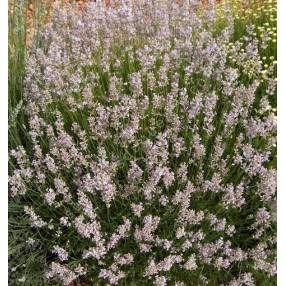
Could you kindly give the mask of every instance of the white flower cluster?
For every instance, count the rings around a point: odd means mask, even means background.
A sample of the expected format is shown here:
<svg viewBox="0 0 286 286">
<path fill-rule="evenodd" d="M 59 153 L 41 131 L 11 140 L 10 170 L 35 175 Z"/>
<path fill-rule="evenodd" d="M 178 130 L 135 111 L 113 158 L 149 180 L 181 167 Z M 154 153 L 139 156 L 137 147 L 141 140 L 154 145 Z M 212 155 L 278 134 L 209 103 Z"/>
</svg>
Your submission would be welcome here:
<svg viewBox="0 0 286 286">
<path fill-rule="evenodd" d="M 53 17 L 41 35 L 41 46 L 30 51 L 27 63 L 25 83 L 25 110 L 28 120 L 29 144 L 10 151 L 11 171 L 9 181 L 12 197 L 26 197 L 24 212 L 50 252 L 48 279 L 58 279 L 65 286 L 82 277 L 93 282 L 126 285 L 191 285 L 230 285 L 256 285 L 254 272 L 275 277 L 275 209 L 276 182 L 275 159 L 276 128 L 275 105 L 275 65 L 270 65 L 267 74 L 261 75 L 260 49 L 265 50 L 270 43 L 259 41 L 248 28 L 249 35 L 232 43 L 235 33 L 235 20 L 227 7 L 223 11 L 225 25 L 217 32 L 217 18 L 212 6 L 202 11 L 190 1 L 171 1 L 113 1 L 107 8 L 102 1 L 86 4 L 80 13 L 71 6 L 55 6 Z M 244 69 L 251 62 L 256 63 L 250 75 Z M 209 280 L 215 274 L 217 284 Z"/>
</svg>

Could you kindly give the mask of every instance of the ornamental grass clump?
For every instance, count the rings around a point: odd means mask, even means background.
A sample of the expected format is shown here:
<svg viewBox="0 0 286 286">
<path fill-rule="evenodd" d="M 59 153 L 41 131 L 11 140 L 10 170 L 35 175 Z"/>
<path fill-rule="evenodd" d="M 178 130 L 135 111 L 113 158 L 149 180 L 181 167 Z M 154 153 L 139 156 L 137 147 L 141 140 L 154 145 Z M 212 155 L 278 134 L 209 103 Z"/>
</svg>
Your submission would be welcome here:
<svg viewBox="0 0 286 286">
<path fill-rule="evenodd" d="M 276 68 L 274 43 L 256 36 L 256 31 L 261 30 L 256 22 L 247 24 L 243 36 L 238 37 L 242 23 L 227 4 L 221 9 L 219 18 L 215 6 L 204 7 L 185 1 L 117 1 L 106 7 L 100 0 L 86 5 L 80 11 L 71 6 L 55 6 L 53 17 L 40 36 L 40 46 L 31 48 L 26 67 L 24 100 L 27 136 L 23 144 L 10 149 L 10 173 L 9 180 L 11 200 L 20 204 L 26 219 L 35 232 L 29 243 L 32 252 L 38 240 L 45 246 L 47 266 L 45 276 L 51 284 L 70 285 L 84 280 L 91 285 L 260 285 L 274 285 L 276 272 L 275 260 L 276 144 Z M 266 71 L 263 56 L 269 58 Z"/>
</svg>

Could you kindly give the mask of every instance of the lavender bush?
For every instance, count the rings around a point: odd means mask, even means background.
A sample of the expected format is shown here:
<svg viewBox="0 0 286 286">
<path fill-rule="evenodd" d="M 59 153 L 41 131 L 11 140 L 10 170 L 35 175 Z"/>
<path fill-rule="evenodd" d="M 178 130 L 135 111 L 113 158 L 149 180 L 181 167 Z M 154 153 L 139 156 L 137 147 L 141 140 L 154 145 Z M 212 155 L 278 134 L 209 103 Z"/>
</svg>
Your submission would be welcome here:
<svg viewBox="0 0 286 286">
<path fill-rule="evenodd" d="M 100 1 L 88 4 L 79 12 L 73 5 L 62 7 L 56 4 L 52 20 L 42 33 L 39 46 L 32 47 L 27 62 L 25 81 L 25 114 L 27 123 L 24 142 L 10 148 L 9 166 L 10 172 L 9 180 L 11 201 L 20 208 L 34 233 L 27 241 L 31 253 L 41 244 L 46 254 L 45 285 L 74 285 L 84 280 L 91 285 L 230 285 L 275 285 L 276 203 L 276 53 L 275 2 L 263 1 L 253 16 L 253 23 L 241 19 L 235 7 L 229 5 L 201 7 L 192 1 L 116 1 L 107 7 Z M 269 16 L 270 23 L 264 23 L 265 13 Z"/>
</svg>

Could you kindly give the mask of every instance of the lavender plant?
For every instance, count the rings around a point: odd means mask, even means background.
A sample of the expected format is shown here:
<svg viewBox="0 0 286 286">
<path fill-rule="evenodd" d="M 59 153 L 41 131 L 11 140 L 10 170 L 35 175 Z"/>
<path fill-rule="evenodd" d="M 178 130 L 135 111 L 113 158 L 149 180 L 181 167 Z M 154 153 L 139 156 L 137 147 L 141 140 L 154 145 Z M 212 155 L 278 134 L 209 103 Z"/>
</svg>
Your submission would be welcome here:
<svg viewBox="0 0 286 286">
<path fill-rule="evenodd" d="M 30 25 L 26 22 L 30 19 L 28 5 L 32 1 L 24 0 L 20 1 L 16 0 L 9 0 L 9 51 L 8 55 L 9 67 L 8 71 L 9 101 L 8 107 L 9 111 L 8 129 L 9 139 L 9 150 L 21 145 L 27 146 L 27 118 L 23 109 L 24 91 L 24 86 L 23 81 L 25 70 L 25 65 L 27 53 L 27 49 L 26 45 L 29 39 Z M 37 239 L 36 246 L 31 253 L 30 243 L 34 241 L 33 237 L 34 231 L 23 217 L 23 208 L 21 200 L 14 199 L 9 201 L 9 285 L 39 285 L 43 285 L 43 272 L 45 265 L 46 251 L 42 244 Z M 33 23 L 39 27 L 44 4 L 42 0 L 33 1 L 36 14 Z M 36 33 L 33 39 L 36 42 Z M 37 28 L 33 29 L 36 32 Z"/>
<path fill-rule="evenodd" d="M 244 33 L 240 36 L 242 22 L 231 7 L 226 5 L 219 9 L 212 6 L 203 9 L 193 1 L 135 1 L 116 1 L 107 7 L 100 1 L 87 4 L 80 13 L 73 5 L 62 7 L 56 4 L 52 20 L 41 34 L 40 45 L 31 49 L 27 63 L 25 81 L 25 112 L 28 122 L 26 143 L 11 148 L 9 160 L 10 172 L 9 180 L 11 200 L 17 201 L 35 234 L 28 241 L 32 253 L 38 242 L 46 246 L 47 254 L 46 285 L 68 285 L 85 280 L 94 285 L 249 285 L 275 285 L 276 267 L 275 263 L 276 141 L 276 80 L 275 43 L 268 32 L 275 31 L 272 26 L 247 23 Z M 275 17 L 275 2 L 269 1 L 264 3 L 263 9 Z"/>
</svg>

